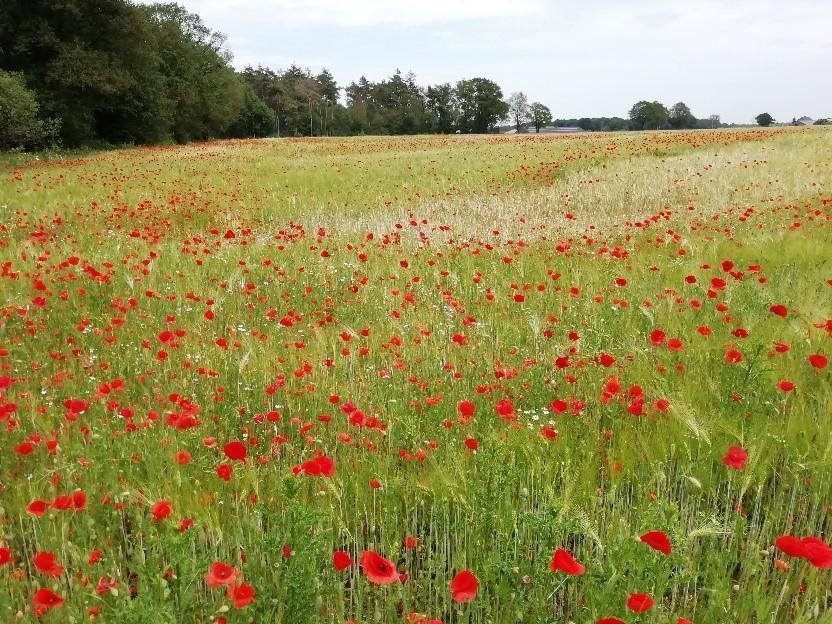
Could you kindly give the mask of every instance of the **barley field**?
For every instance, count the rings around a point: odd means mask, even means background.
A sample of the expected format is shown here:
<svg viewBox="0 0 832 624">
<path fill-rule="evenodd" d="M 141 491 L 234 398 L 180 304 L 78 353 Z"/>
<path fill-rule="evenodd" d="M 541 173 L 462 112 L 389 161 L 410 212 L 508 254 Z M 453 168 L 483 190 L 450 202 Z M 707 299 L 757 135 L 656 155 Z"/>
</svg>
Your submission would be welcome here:
<svg viewBox="0 0 832 624">
<path fill-rule="evenodd" d="M 472 624 L 832 623 L 832 130 L 780 129 L 545 136 L 420 137 L 233 141 L 113 151 L 62 159 L 7 157 L 0 162 L 0 548 L 0 622 Z"/>
</svg>

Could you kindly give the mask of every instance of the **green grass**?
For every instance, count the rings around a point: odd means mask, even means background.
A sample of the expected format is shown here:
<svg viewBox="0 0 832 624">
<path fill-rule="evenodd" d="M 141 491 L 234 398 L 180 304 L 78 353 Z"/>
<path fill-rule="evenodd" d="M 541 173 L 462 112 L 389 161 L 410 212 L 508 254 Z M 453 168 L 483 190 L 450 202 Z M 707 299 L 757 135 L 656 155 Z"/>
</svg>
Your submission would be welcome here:
<svg viewBox="0 0 832 624">
<path fill-rule="evenodd" d="M 0 535 L 15 561 L 1 567 L 0 621 L 33 621 L 32 594 L 48 586 L 67 601 L 41 619 L 86 621 L 90 607 L 112 622 L 380 622 L 420 621 L 413 613 L 450 623 L 591 622 L 613 615 L 627 622 L 829 622 L 831 572 L 777 551 L 773 541 L 785 533 L 831 540 L 832 456 L 830 368 L 814 369 L 809 354 L 832 356 L 832 142 L 828 130 L 585 135 L 574 137 L 437 137 L 232 142 L 100 153 L 73 159 L 8 164 L 0 173 L 0 304 L 0 375 L 13 379 L 0 404 L 12 403 L 0 468 Z M 214 560 L 237 566 L 257 594 L 253 603 L 239 610 L 202 580 Z M 367 548 L 391 559 L 408 580 L 383 587 L 371 584 L 356 562 Z M 28 504 L 78 490 L 88 493 L 87 510 L 27 514 Z M 247 440 L 248 458 L 226 483 L 217 476 L 225 442 Z M 447 583 L 464 568 L 475 572 L 481 584 L 475 601 L 454 604 Z M 547 565 L 558 546 L 571 551 L 588 569 L 580 578 L 551 573 Z M 331 479 L 291 472 L 320 451 L 335 460 Z M 53 551 L 66 572 L 51 580 L 30 563 L 37 551 Z M 198 407 L 199 426 L 182 431 L 166 424 L 170 414 L 187 410 L 180 397 Z M 674 550 L 667 558 L 637 540 L 648 530 L 665 530 Z M 349 400 L 384 427 L 356 427 L 339 407 Z M 628 595 L 649 592 L 657 605 L 640 616 L 626 610 Z M 732 444 L 747 449 L 748 466 L 734 471 L 720 460 Z M 650 345 L 656 328 L 683 342 L 682 351 Z M 334 549 L 350 551 L 356 565 L 339 572 L 330 563 Z M 155 524 L 149 507 L 162 499 L 172 503 L 172 516 Z M 494 410 L 500 399 L 512 400 L 518 419 L 506 422 Z M 68 420 L 64 400 L 89 401 L 87 413 Z M 585 406 L 556 415 L 548 407 L 556 398 Z M 636 386 L 644 392 L 643 416 L 628 412 Z M 460 400 L 477 405 L 470 422 L 458 417 Z M 606 402 L 601 393 L 612 376 L 622 391 Z M 122 379 L 125 387 L 98 397 L 101 383 Z M 160 331 L 185 330 L 173 345 L 159 342 Z M 102 575 L 115 581 L 116 591 L 95 593 Z M 16 447 L 34 434 L 33 453 L 16 455 Z M 741 363 L 725 363 L 728 348 L 742 351 Z M 559 432 L 557 441 L 540 435 L 545 423 Z M 179 450 L 193 455 L 186 467 L 173 460 Z M 714 277 L 726 280 L 724 289 L 707 293 Z M 789 308 L 785 319 L 769 311 L 777 303 Z M 795 383 L 793 393 L 777 389 L 781 379 Z M 418 537 L 418 549 L 405 549 L 404 537 Z M 92 549 L 103 552 L 99 564 L 87 564 Z M 195 524 L 180 534 L 184 517 Z"/>
</svg>

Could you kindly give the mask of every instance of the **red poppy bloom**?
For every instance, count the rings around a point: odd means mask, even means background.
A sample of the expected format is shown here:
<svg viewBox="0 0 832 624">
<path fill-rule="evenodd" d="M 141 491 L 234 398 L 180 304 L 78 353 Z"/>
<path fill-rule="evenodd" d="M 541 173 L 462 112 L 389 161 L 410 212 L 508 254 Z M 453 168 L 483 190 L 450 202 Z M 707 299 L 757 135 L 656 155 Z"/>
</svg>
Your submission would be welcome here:
<svg viewBox="0 0 832 624">
<path fill-rule="evenodd" d="M 339 550 L 335 550 L 333 554 L 332 562 L 336 570 L 342 571 L 347 569 L 351 566 L 353 561 L 347 552 Z"/>
<path fill-rule="evenodd" d="M 785 318 L 788 314 L 788 310 L 786 306 L 782 305 L 774 305 L 770 307 L 770 311 L 774 314 L 781 317 Z"/>
<path fill-rule="evenodd" d="M 662 531 L 651 531 L 641 536 L 640 540 L 652 548 L 666 555 L 670 555 L 672 550 L 671 542 L 666 534 Z"/>
<path fill-rule="evenodd" d="M 808 356 L 808 360 L 813 367 L 820 370 L 826 368 L 828 364 L 828 358 L 821 354 L 813 354 Z"/>
<path fill-rule="evenodd" d="M 651 332 L 650 337 L 651 344 L 654 346 L 659 346 L 664 343 L 666 335 L 665 332 L 660 329 L 656 329 Z"/>
<path fill-rule="evenodd" d="M 734 445 L 730 447 L 722 459 L 722 462 L 729 467 L 740 471 L 746 467 L 747 459 L 747 452 L 742 447 Z"/>
<path fill-rule="evenodd" d="M 232 460 L 245 461 L 247 456 L 247 448 L 241 441 L 233 441 L 228 443 L 224 447 L 224 453 L 228 458 Z"/>
<path fill-rule="evenodd" d="M 624 621 L 614 617 L 608 617 L 597 620 L 596 624 L 626 624 Z"/>
<path fill-rule="evenodd" d="M 579 562 L 567 551 L 559 547 L 553 555 L 549 568 L 553 572 L 561 571 L 569 575 L 578 576 L 584 574 L 586 569 L 584 565 Z"/>
<path fill-rule="evenodd" d="M 735 349 L 729 349 L 726 353 L 725 358 L 725 362 L 729 364 L 735 364 L 739 363 L 743 361 L 743 355 L 739 350 Z"/>
<path fill-rule="evenodd" d="M 234 567 L 222 562 L 215 562 L 211 564 L 208 572 L 205 576 L 205 581 L 208 586 L 213 588 L 217 588 L 223 585 L 231 585 L 237 580 L 239 573 Z"/>
<path fill-rule="evenodd" d="M 474 403 L 467 401 L 461 401 L 458 405 L 458 411 L 462 417 L 468 418 L 474 415 L 476 409 Z"/>
<path fill-rule="evenodd" d="M 170 502 L 163 500 L 155 503 L 151 508 L 151 512 L 154 522 L 158 522 L 170 516 L 172 511 L 172 506 Z"/>
<path fill-rule="evenodd" d="M 233 469 L 232 465 L 228 463 L 223 463 L 217 467 L 216 474 L 223 480 L 227 482 L 231 480 Z"/>
<path fill-rule="evenodd" d="M 40 573 L 52 578 L 60 577 L 64 569 L 63 567 L 57 564 L 55 554 L 51 552 L 38 552 L 33 557 L 32 562 Z"/>
<path fill-rule="evenodd" d="M 234 608 L 240 609 L 250 604 L 254 601 L 255 591 L 252 586 L 244 583 L 236 585 L 229 585 L 227 591 L 227 598 L 232 601 Z"/>
<path fill-rule="evenodd" d="M 52 608 L 61 606 L 64 602 L 63 598 L 46 588 L 40 588 L 35 593 L 33 597 L 33 602 L 36 614 L 40 616 L 44 615 Z"/>
<path fill-rule="evenodd" d="M 384 558 L 375 551 L 364 551 L 361 556 L 360 560 L 360 564 L 366 575 L 371 582 L 377 584 L 389 584 L 398 580 L 399 576 L 392 562 Z"/>
<path fill-rule="evenodd" d="M 0 547 L 0 566 L 6 565 L 12 563 L 13 559 L 11 555 L 11 550 L 7 547 Z"/>
<path fill-rule="evenodd" d="M 788 392 L 793 391 L 795 387 L 794 383 L 788 380 L 781 380 L 777 385 L 778 389 L 784 392 Z"/>
<path fill-rule="evenodd" d="M 495 410 L 502 420 L 512 421 L 517 419 L 512 402 L 507 399 L 502 399 L 495 405 Z"/>
<path fill-rule="evenodd" d="M 465 570 L 458 573 L 452 580 L 450 584 L 450 590 L 454 601 L 461 603 L 472 600 L 476 597 L 479 585 L 477 577 L 470 570 Z"/>
<path fill-rule="evenodd" d="M 822 569 L 828 569 L 832 568 L 832 548 L 822 540 L 812 537 L 805 537 L 802 541 L 804 545 L 805 558 L 815 567 Z"/>
<path fill-rule="evenodd" d="M 313 476 L 321 476 L 331 477 L 335 471 L 335 462 L 330 458 L 326 456 L 320 456 L 301 464 L 299 472 L 300 472 Z"/>
<path fill-rule="evenodd" d="M 634 593 L 630 595 L 627 601 L 627 608 L 635 612 L 644 612 L 650 610 L 655 604 L 651 596 L 647 594 Z"/>
<path fill-rule="evenodd" d="M 797 557 L 805 557 L 805 550 L 803 542 L 798 538 L 792 535 L 785 535 L 779 537 L 775 540 L 775 544 L 781 551 L 790 556 Z"/>
<path fill-rule="evenodd" d="M 27 511 L 33 515 L 39 517 L 43 516 L 48 506 L 48 503 L 40 499 L 36 499 L 30 503 L 27 507 Z"/>
</svg>

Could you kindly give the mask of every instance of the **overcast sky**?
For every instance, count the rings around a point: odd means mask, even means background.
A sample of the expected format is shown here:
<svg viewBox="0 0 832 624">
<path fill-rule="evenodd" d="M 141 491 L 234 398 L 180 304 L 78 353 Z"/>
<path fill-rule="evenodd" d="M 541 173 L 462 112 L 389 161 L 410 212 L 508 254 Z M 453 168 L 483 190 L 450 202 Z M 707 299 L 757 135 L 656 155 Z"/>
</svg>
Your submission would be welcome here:
<svg viewBox="0 0 832 624">
<path fill-rule="evenodd" d="M 533 100 L 548 104 L 556 117 L 624 116 L 637 99 L 659 100 L 668 105 L 684 100 L 698 118 L 719 113 L 725 122 L 753 122 L 754 115 L 766 111 L 782 122 L 805 114 L 815 118 L 832 116 L 832 0 L 567 0 L 177 0 L 214 30 L 228 34 L 227 47 L 233 52 L 235 67 L 261 64 L 277 70 L 293 62 L 317 72 L 322 66 L 330 69 L 341 87 L 363 75 L 375 81 L 399 70 L 414 72 L 422 85 L 480 76 L 496 80 L 507 94 L 521 89 Z"/>
</svg>

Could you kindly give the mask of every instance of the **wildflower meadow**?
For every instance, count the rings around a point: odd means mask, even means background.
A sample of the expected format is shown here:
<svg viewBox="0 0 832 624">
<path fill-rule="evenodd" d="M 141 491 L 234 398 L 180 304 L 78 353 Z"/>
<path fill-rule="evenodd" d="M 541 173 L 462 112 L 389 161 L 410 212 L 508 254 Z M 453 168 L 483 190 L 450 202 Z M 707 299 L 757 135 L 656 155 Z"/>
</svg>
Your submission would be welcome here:
<svg viewBox="0 0 832 624">
<path fill-rule="evenodd" d="M 51 159 L 9 154 L 0 163 L 0 622 L 438 624 L 597 624 L 829 623 L 832 615 L 832 131 L 819 127 L 630 133 L 266 139 L 127 149 Z"/>
</svg>

